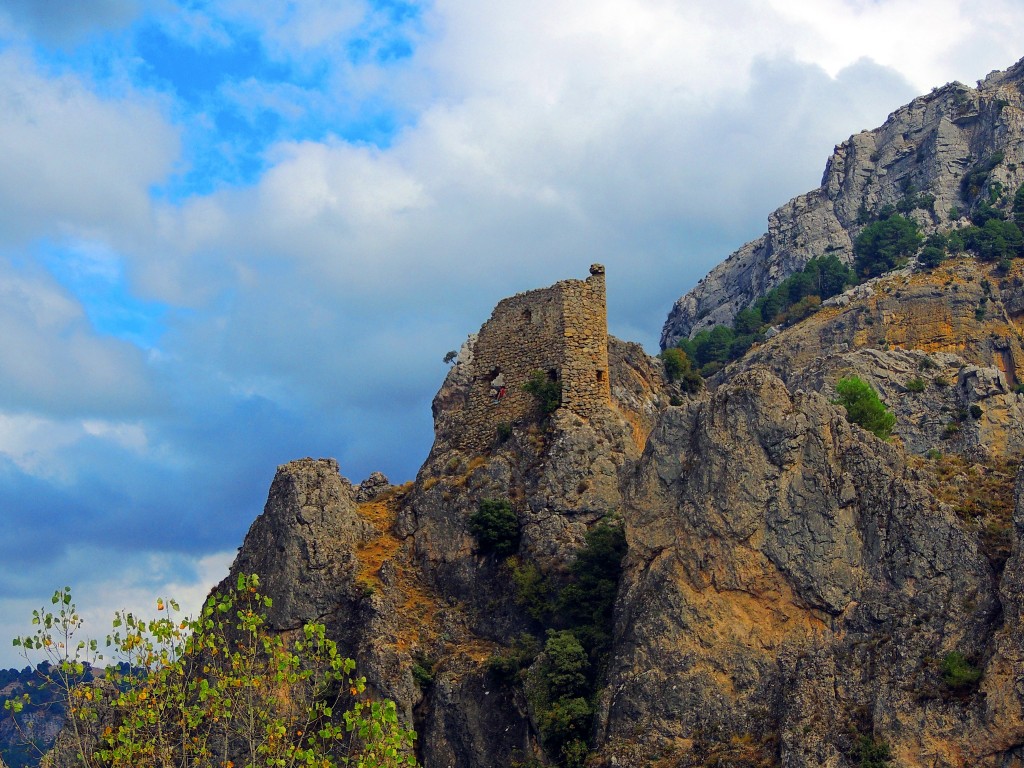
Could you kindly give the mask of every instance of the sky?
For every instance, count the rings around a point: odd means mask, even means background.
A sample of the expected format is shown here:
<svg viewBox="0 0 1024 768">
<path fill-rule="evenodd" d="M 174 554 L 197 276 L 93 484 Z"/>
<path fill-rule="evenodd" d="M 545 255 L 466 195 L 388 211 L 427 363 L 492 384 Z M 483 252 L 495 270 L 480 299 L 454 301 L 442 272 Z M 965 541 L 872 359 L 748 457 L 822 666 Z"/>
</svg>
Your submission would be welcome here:
<svg viewBox="0 0 1024 768">
<path fill-rule="evenodd" d="M 223 574 L 263 504 L 277 465 L 298 457 L 334 456 L 353 483 L 380 469 L 395 483 L 411 479 L 432 444 L 430 402 L 447 372 L 442 358 L 480 327 L 500 298 L 568 278 L 584 278 L 592 261 L 606 265 L 610 331 L 653 352 L 670 305 L 727 254 L 764 232 L 768 214 L 793 196 L 817 187 L 831 148 L 916 96 L 955 79 L 969 84 L 1024 57 L 1024 4 L 1012 0 L 437 0 L 0 0 L 0 667 L 25 665 L 8 642 L 57 588 L 70 584 L 95 636 L 103 636 L 114 608 L 141 609 L 162 594 L 193 608 Z"/>
</svg>

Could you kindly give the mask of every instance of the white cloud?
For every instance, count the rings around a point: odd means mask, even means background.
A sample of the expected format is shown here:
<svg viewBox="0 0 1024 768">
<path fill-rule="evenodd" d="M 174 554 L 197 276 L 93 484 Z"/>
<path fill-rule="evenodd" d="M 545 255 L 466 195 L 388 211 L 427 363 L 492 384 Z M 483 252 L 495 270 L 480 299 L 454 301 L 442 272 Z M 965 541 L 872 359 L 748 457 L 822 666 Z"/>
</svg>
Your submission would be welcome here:
<svg viewBox="0 0 1024 768">
<path fill-rule="evenodd" d="M 32 33 L 50 44 L 66 44 L 97 28 L 125 26 L 141 11 L 142 0 L 76 0 L 70 3 L 63 0 L 6 0 L 4 9 L 0 9 L 0 21 L 6 15 L 11 22 L 26 26 Z"/>
<path fill-rule="evenodd" d="M 97 419 L 75 420 L 56 420 L 25 413 L 0 413 L 0 457 L 5 457 L 26 474 L 63 484 L 71 480 L 67 466 L 59 459 L 85 438 L 98 438 L 119 447 L 138 453 L 144 452 L 148 446 L 146 430 L 141 423 L 115 422 Z"/>
<path fill-rule="evenodd" d="M 35 238 L 104 232 L 121 237 L 132 237 L 148 227 L 150 215 L 150 186 L 163 180 L 178 154 L 178 137 L 152 101 L 135 93 L 120 99 L 101 99 L 91 89 L 90 84 L 71 74 L 48 76 L 17 50 L 10 49 L 0 53 L 0 146 L 0 244 L 23 244 Z"/>
<path fill-rule="evenodd" d="M 1024 19 L 1024 8 L 1017 2 L 997 0 L 981 3 L 955 0 L 767 0 L 774 11 L 801 31 L 793 39 L 793 51 L 802 60 L 817 63 L 832 75 L 857 60 L 865 57 L 901 72 L 921 92 L 956 78 L 971 84 L 992 69 L 1005 68 L 1022 55 L 1019 36 L 1011 31 L 1020 29 Z M 966 46 L 975 54 L 970 58 L 957 54 Z"/>
<path fill-rule="evenodd" d="M 5 363 L 0 369 L 0 402 L 9 410 L 54 415 L 104 416 L 134 414 L 151 409 L 153 390 L 142 352 L 128 343 L 95 335 L 81 307 L 48 277 L 38 272 L 20 273 L 11 261 L 0 258 L 0 357 Z"/>
</svg>

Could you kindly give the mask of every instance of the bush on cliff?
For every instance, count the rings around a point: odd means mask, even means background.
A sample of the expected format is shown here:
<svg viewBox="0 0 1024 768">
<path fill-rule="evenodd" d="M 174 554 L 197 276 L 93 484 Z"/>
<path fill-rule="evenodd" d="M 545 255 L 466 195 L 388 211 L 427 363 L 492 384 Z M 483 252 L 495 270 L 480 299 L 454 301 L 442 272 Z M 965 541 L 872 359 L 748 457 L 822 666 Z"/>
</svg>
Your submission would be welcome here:
<svg viewBox="0 0 1024 768">
<path fill-rule="evenodd" d="M 863 278 L 871 278 L 905 265 L 910 257 L 916 254 L 924 239 L 915 220 L 894 213 L 886 219 L 873 222 L 864 228 L 854 241 L 855 267 L 857 274 Z"/>
<path fill-rule="evenodd" d="M 895 416 L 880 399 L 870 384 L 855 376 L 842 378 L 836 385 L 836 391 L 839 397 L 834 403 L 842 405 L 846 409 L 848 421 L 859 425 L 883 439 L 888 439 L 895 423 Z"/>
<path fill-rule="evenodd" d="M 532 373 L 527 382 L 522 385 L 522 390 L 536 398 L 541 411 L 545 415 L 551 414 L 560 407 L 562 390 L 561 381 L 538 370 Z"/>
<path fill-rule="evenodd" d="M 664 365 L 666 375 L 670 382 L 679 381 L 682 390 L 691 394 L 699 391 L 703 384 L 703 380 L 700 374 L 694 370 L 690 357 L 681 349 L 677 347 L 664 350 L 660 355 Z"/>
<path fill-rule="evenodd" d="M 541 663 L 528 684 L 528 694 L 532 708 L 537 713 L 542 741 L 549 755 L 556 756 L 560 765 L 573 768 L 583 765 L 588 751 L 587 745 L 594 709 L 590 701 L 591 689 L 591 665 L 586 651 L 572 632 L 548 630 Z"/>
<path fill-rule="evenodd" d="M 974 688 L 982 677 L 982 670 L 975 667 L 959 652 L 954 651 L 947 654 L 943 657 L 940 666 L 941 675 L 944 683 L 951 689 L 958 692 L 970 690 Z"/>
<path fill-rule="evenodd" d="M 495 553 L 501 559 L 517 552 L 521 534 L 520 523 L 508 500 L 502 499 L 482 499 L 477 510 L 469 517 L 469 529 L 476 539 L 482 553 Z"/>
</svg>

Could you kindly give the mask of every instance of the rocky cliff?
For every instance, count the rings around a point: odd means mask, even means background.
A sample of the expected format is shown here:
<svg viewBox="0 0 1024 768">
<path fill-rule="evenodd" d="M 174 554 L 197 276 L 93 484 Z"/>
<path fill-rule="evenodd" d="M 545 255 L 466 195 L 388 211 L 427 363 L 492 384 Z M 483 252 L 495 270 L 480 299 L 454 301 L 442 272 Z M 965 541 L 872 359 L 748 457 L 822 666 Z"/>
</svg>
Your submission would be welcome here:
<svg viewBox="0 0 1024 768">
<path fill-rule="evenodd" d="M 503 422 L 502 399 L 492 395 L 493 436 L 484 449 L 465 450 L 459 408 L 478 388 L 488 392 L 493 371 L 474 354 L 478 336 L 471 337 L 434 401 L 437 439 L 415 482 L 395 488 L 377 477 L 352 487 L 333 461 L 305 459 L 280 467 L 263 514 L 248 535 L 233 570 L 261 572 L 275 600 L 272 620 L 283 631 L 310 617 L 324 620 L 379 693 L 394 698 L 420 735 L 419 756 L 425 766 L 582 765 L 552 746 L 550 701 L 537 692 L 551 666 L 544 633 L 571 626 L 564 600 L 539 611 L 537 591 L 563 589 L 591 531 L 610 520 L 624 531 L 626 552 L 607 629 L 611 639 L 589 692 L 588 765 L 723 766 L 854 766 L 885 753 L 902 766 L 1013 766 L 1024 757 L 1024 653 L 1018 593 L 1024 547 L 1024 475 L 1018 476 L 1024 396 L 1014 392 L 1021 358 L 1022 264 L 1003 277 L 973 260 L 959 258 L 932 272 L 904 270 L 860 286 L 754 349 L 719 374 L 713 387 L 688 395 L 666 380 L 661 364 L 630 343 L 607 340 L 611 401 L 585 418 L 564 406 L 545 416 L 539 405 Z M 886 442 L 846 421 L 844 409 L 832 403 L 836 379 L 853 372 L 869 378 L 898 415 L 894 437 Z M 511 558 L 487 551 L 474 531 L 473 514 L 486 499 L 506 499 L 520 529 Z M 988 281 L 988 316 L 974 311 Z M 927 380 L 923 391 L 907 387 L 912 378 Z"/>
<path fill-rule="evenodd" d="M 957 223 L 984 191 L 979 184 L 964 183 L 965 177 L 975 169 L 1007 189 L 1017 189 L 1024 180 L 1024 60 L 1004 72 L 993 72 L 974 89 L 956 82 L 937 89 L 892 113 L 881 127 L 854 135 L 836 148 L 827 163 L 820 188 L 793 199 L 770 215 L 766 233 L 729 256 L 675 304 L 662 330 L 662 349 L 703 328 L 729 323 L 736 313 L 801 268 L 810 258 L 831 254 L 850 264 L 853 260 L 853 240 L 871 215 L 887 205 L 913 207 L 911 214 L 927 233 Z M 999 159 L 990 169 L 986 164 Z"/>
</svg>

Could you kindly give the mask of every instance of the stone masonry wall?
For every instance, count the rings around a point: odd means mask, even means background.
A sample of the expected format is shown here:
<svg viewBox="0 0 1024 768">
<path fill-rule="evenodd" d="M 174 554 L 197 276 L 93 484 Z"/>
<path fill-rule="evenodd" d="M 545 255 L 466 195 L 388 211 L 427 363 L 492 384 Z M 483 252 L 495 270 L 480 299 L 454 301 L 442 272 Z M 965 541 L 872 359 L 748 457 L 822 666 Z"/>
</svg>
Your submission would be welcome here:
<svg viewBox="0 0 1024 768">
<path fill-rule="evenodd" d="M 563 389 L 562 406 L 585 418 L 609 407 L 611 398 L 610 392 L 605 287 L 605 275 L 603 266 L 594 264 L 591 268 L 591 276 L 584 281 L 566 281 L 557 285 L 562 288 L 564 324 L 563 339 L 564 344 L 562 373 Z"/>
<path fill-rule="evenodd" d="M 549 287 L 518 294 L 500 302 L 480 331 L 473 345 L 468 388 L 457 423 L 459 433 L 448 437 L 463 449 L 484 450 L 495 443 L 499 423 L 513 424 L 536 414 L 536 398 L 522 390 L 523 384 L 538 370 L 562 383 L 562 405 L 585 419 L 610 405 L 604 267 L 593 264 L 588 280 L 566 280 Z"/>
</svg>

